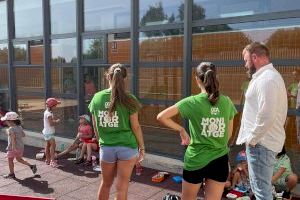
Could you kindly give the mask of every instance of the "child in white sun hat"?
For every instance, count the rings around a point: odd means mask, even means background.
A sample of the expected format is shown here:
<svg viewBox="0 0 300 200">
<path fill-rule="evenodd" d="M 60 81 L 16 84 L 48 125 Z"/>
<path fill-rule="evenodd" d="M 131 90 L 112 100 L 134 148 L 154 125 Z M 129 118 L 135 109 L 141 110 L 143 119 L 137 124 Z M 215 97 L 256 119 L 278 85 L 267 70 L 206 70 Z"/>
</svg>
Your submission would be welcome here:
<svg viewBox="0 0 300 200">
<path fill-rule="evenodd" d="M 7 112 L 4 117 L 1 118 L 1 121 L 5 121 L 7 126 L 10 127 L 7 129 L 8 141 L 8 145 L 6 149 L 7 151 L 7 156 L 9 167 L 9 174 L 5 175 L 4 174 L 4 178 L 15 178 L 14 167 L 14 159 L 16 158 L 17 161 L 25 165 L 29 166 L 33 173 L 35 174 L 37 171 L 36 165 L 33 165 L 24 160 L 23 157 L 24 148 L 23 137 L 25 137 L 25 134 L 22 127 L 21 126 L 21 122 L 18 114 L 14 112 Z"/>
</svg>

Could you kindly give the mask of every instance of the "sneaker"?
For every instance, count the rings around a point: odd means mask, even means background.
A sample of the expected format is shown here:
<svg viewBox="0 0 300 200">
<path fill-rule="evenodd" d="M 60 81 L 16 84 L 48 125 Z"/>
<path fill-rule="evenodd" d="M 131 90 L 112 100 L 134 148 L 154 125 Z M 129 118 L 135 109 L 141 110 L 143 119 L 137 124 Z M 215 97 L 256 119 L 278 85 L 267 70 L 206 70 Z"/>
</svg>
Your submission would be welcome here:
<svg viewBox="0 0 300 200">
<path fill-rule="evenodd" d="M 16 178 L 14 173 L 10 173 L 2 176 L 4 177 L 2 178 L 11 179 L 12 179 Z"/>
<path fill-rule="evenodd" d="M 50 162 L 50 166 L 54 168 L 56 168 L 58 165 L 56 160 L 54 160 Z"/>
<path fill-rule="evenodd" d="M 286 199 L 290 199 L 290 195 L 291 195 L 290 191 L 287 191 L 285 190 L 282 195 L 283 200 L 285 198 Z"/>
<path fill-rule="evenodd" d="M 36 165 L 30 165 L 30 169 L 31 169 L 34 175 L 35 173 L 36 175 L 37 169 Z"/>
<path fill-rule="evenodd" d="M 75 164 L 79 164 L 84 163 L 84 159 L 82 158 L 80 158 L 76 160 L 75 163 Z"/>
</svg>

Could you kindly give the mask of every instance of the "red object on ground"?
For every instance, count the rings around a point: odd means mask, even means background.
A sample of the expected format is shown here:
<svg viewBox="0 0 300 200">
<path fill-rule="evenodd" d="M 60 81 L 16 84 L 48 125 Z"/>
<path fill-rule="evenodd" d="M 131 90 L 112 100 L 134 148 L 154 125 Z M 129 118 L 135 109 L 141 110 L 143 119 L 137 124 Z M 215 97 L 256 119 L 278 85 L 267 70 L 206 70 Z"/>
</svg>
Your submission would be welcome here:
<svg viewBox="0 0 300 200">
<path fill-rule="evenodd" d="M 56 200 L 53 198 L 48 198 L 38 197 L 26 196 L 10 195 L 0 194 L 0 200 Z"/>
</svg>

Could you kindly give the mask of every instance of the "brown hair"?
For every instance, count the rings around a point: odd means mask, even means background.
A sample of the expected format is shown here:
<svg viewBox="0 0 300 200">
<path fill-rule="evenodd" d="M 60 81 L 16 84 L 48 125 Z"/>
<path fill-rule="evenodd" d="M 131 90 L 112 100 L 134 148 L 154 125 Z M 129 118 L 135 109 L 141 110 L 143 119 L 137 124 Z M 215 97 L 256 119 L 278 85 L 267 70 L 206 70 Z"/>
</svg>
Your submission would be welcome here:
<svg viewBox="0 0 300 200">
<path fill-rule="evenodd" d="M 270 52 L 267 46 L 259 42 L 254 42 L 248 45 L 244 48 L 244 51 L 247 51 L 251 54 L 256 54 L 258 56 L 265 56 L 269 58 L 270 58 Z"/>
<path fill-rule="evenodd" d="M 139 103 L 125 91 L 125 84 L 124 80 L 127 76 L 127 71 L 124 65 L 120 64 L 121 63 L 116 63 L 111 66 L 108 70 L 106 74 L 106 75 L 110 82 L 112 88 L 110 101 L 109 112 L 110 114 L 116 110 L 116 105 L 119 104 L 124 106 L 130 110 L 138 110 L 140 107 Z"/>
<path fill-rule="evenodd" d="M 219 82 L 216 76 L 216 68 L 214 64 L 210 62 L 203 62 L 199 64 L 196 70 L 197 77 L 203 82 L 205 89 L 208 94 L 208 98 L 211 104 L 214 105 L 217 103 L 219 96 Z"/>
</svg>

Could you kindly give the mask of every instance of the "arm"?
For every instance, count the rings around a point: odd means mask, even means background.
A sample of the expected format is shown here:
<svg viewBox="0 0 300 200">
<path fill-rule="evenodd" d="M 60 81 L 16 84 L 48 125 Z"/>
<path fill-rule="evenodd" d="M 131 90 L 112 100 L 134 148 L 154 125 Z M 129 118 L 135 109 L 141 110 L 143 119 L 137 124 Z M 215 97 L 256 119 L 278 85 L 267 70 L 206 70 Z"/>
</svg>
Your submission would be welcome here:
<svg viewBox="0 0 300 200">
<path fill-rule="evenodd" d="M 11 140 L 12 144 L 12 150 L 16 150 L 16 137 L 14 133 L 10 133 Z"/>
<path fill-rule="evenodd" d="M 60 121 L 60 119 L 55 119 L 51 116 L 49 116 L 48 119 L 50 126 L 54 126 L 58 124 Z"/>
<path fill-rule="evenodd" d="M 272 183 L 276 182 L 283 174 L 286 170 L 286 168 L 282 167 L 273 175 L 272 179 Z"/>
<path fill-rule="evenodd" d="M 160 122 L 166 126 L 179 132 L 182 140 L 182 145 L 189 145 L 190 141 L 190 137 L 189 136 L 183 127 L 171 119 L 172 117 L 177 115 L 179 112 L 178 108 L 174 105 L 164 110 L 158 114 L 157 119 Z"/>
<path fill-rule="evenodd" d="M 95 116 L 92 114 L 92 121 L 93 127 L 95 134 L 95 138 L 96 136 L 97 141 L 99 141 L 99 134 L 97 129 Z"/>
<path fill-rule="evenodd" d="M 232 135 L 233 129 L 233 120 L 232 118 L 229 122 L 228 127 L 228 140 L 230 140 Z"/>
<path fill-rule="evenodd" d="M 144 157 L 145 151 L 145 147 L 144 143 L 142 130 L 138 120 L 138 112 L 136 112 L 130 115 L 130 122 L 133 133 L 134 133 L 138 143 L 140 153 L 139 160 L 140 161 L 142 161 Z"/>
</svg>

